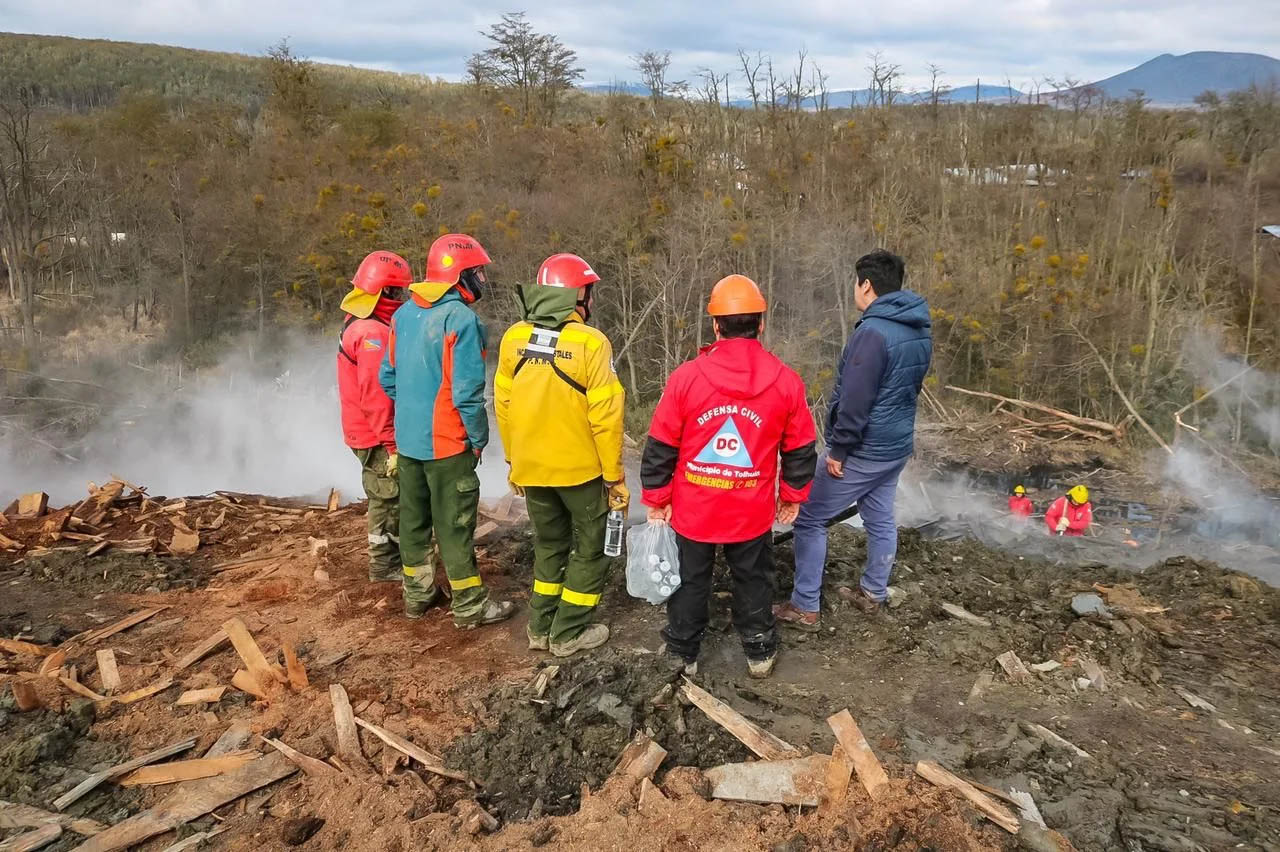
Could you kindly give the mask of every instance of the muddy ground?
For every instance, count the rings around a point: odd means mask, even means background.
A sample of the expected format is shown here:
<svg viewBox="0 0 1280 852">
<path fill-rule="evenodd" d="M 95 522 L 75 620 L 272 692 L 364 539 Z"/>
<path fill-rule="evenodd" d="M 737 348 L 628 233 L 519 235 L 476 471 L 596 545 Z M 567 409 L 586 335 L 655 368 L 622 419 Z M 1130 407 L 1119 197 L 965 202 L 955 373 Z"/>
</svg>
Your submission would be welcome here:
<svg viewBox="0 0 1280 852">
<path fill-rule="evenodd" d="M 96 714 L 51 681 L 40 686 L 48 710 L 17 714 L 7 688 L 0 699 L 0 798 L 43 807 L 94 769 L 192 735 L 203 749 L 235 719 L 321 759 L 337 750 L 326 685 L 343 683 L 358 715 L 404 736 L 478 778 L 480 790 L 396 763 L 375 738 L 362 737 L 371 772 L 356 783 L 296 776 L 187 826 L 182 833 L 222 826 L 213 849 L 279 849 L 314 828 L 303 849 L 517 848 L 1012 849 L 1017 843 L 954 796 L 912 778 L 913 762 L 927 758 L 979 783 L 1031 791 L 1047 821 L 1083 850 L 1280 849 L 1280 593 L 1257 581 L 1206 563 L 1170 559 L 1136 575 L 1103 565 L 1068 567 L 1011 555 L 970 541 L 934 542 L 904 531 L 895 585 L 904 592 L 896 609 L 870 619 L 843 603 L 835 587 L 855 583 L 865 547 L 860 532 L 836 530 L 821 634 L 788 633 L 774 678 L 752 681 L 728 621 L 726 579 L 720 578 L 697 682 L 791 744 L 829 753 L 834 741 L 824 718 L 848 707 L 894 780 L 894 796 L 874 805 L 857 789 L 839 814 L 705 801 L 681 766 L 706 767 L 747 758 L 745 749 L 698 710 L 661 694 L 679 675 L 657 653 L 662 611 L 626 597 L 620 564 L 601 610 L 616 630 L 609 647 L 567 663 L 524 649 L 524 619 L 486 630 L 458 632 L 441 610 L 414 624 L 400 618 L 396 586 L 367 584 L 359 546 L 362 518 L 353 513 L 271 537 L 261 550 L 279 557 L 224 572 L 212 568 L 252 545 L 232 535 L 190 557 L 46 557 L 0 563 L 0 634 L 53 645 L 145 606 L 168 604 L 171 609 L 105 642 L 116 651 L 126 690 L 171 673 L 174 661 L 232 616 L 242 617 L 271 657 L 285 641 L 296 644 L 312 688 L 261 703 L 234 689 L 215 705 L 176 708 L 180 690 L 227 683 L 241 663 L 224 649 L 179 674 L 175 686 L 145 701 Z M 647 729 L 671 754 L 654 778 L 668 798 L 637 808 L 633 793 L 601 786 L 634 731 Z M 525 599 L 530 558 L 527 534 L 515 528 L 484 547 L 481 569 L 497 592 Z M 69 810 L 110 824 L 169 793 L 107 783 Z M 1011 649 L 1028 665 L 1057 662 L 1061 667 L 1012 682 L 994 660 Z M 1108 589 L 1109 615 L 1076 616 L 1071 598 L 1096 584 Z M 471 836 L 463 825 L 473 797 L 502 821 L 496 834 Z M 337 543 L 324 559 L 328 582 L 317 581 L 307 539 L 318 533 Z M 1027 732 L 1042 724 L 1089 753 L 1088 759 Z M 6 676 L 35 669 L 40 659 L 0 654 Z M 562 665 L 538 702 L 528 689 L 542 667 Z M 991 626 L 973 626 L 943 613 L 942 602 L 963 606 Z M 92 652 L 77 660 L 81 682 L 98 689 Z M 1102 668 L 1102 682 L 1079 684 L 1089 661 Z M 1176 687 L 1215 706 L 1213 711 L 1189 706 Z M 80 838 L 68 832 L 50 849 L 73 849 Z M 177 838 L 171 832 L 143 848 L 163 849 Z"/>
</svg>

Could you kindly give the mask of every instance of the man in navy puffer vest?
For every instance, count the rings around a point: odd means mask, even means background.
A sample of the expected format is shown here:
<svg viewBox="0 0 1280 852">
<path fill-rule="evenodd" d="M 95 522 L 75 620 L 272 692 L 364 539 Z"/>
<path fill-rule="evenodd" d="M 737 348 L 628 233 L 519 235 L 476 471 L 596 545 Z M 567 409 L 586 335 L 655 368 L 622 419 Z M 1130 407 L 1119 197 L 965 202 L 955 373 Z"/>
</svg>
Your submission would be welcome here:
<svg viewBox="0 0 1280 852">
<path fill-rule="evenodd" d="M 894 511 L 896 485 L 912 452 L 917 399 L 932 356 L 931 323 L 927 301 L 918 294 L 902 289 L 906 269 L 902 258 L 882 249 L 859 258 L 856 264 L 855 304 L 863 314 L 841 355 L 825 431 L 826 455 L 819 463 L 810 498 L 801 507 L 795 526 L 795 582 L 791 602 L 774 607 L 777 620 L 811 632 L 819 628 L 820 593 L 827 551 L 827 523 L 856 501 L 868 538 L 867 564 L 854 600 L 864 612 L 873 612 L 887 600 L 887 587 L 897 548 L 897 529 Z"/>
</svg>

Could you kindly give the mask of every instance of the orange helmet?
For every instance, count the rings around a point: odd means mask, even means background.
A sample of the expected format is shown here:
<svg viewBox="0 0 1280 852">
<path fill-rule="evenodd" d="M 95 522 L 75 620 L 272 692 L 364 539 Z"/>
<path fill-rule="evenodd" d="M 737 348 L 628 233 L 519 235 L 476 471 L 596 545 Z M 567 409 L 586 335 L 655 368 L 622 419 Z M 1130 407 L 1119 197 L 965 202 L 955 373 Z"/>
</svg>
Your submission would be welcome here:
<svg viewBox="0 0 1280 852">
<path fill-rule="evenodd" d="M 581 289 L 600 281 L 600 277 L 584 259 L 572 253 L 559 253 L 545 259 L 538 270 L 536 283 L 541 286 Z"/>
<path fill-rule="evenodd" d="M 714 317 L 735 315 L 764 313 L 767 309 L 767 304 L 756 283 L 748 277 L 738 274 L 732 274 L 721 279 L 713 288 L 708 307 L 708 313 Z"/>
<path fill-rule="evenodd" d="M 359 318 L 366 318 L 371 315 L 384 289 L 408 287 L 412 281 L 412 274 L 408 262 L 397 254 L 387 251 L 375 251 L 364 258 L 351 281 L 353 288 L 344 299 L 341 305 L 343 311 Z"/>
<path fill-rule="evenodd" d="M 426 281 L 432 283 L 456 285 L 463 271 L 492 263 L 489 255 L 476 239 L 468 235 L 455 233 L 442 236 L 433 242 L 428 252 L 426 268 Z"/>
</svg>

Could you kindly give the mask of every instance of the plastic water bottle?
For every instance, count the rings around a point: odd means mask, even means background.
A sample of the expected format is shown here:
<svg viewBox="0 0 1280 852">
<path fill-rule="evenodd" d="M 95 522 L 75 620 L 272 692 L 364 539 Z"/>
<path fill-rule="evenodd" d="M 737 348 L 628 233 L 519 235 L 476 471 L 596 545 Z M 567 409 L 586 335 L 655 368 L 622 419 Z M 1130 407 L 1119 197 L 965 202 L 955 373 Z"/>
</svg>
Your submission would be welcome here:
<svg viewBox="0 0 1280 852">
<path fill-rule="evenodd" d="M 622 551 L 624 532 L 624 516 L 620 510 L 612 510 L 608 513 L 604 549 L 604 555 L 611 557 L 619 556 Z"/>
</svg>

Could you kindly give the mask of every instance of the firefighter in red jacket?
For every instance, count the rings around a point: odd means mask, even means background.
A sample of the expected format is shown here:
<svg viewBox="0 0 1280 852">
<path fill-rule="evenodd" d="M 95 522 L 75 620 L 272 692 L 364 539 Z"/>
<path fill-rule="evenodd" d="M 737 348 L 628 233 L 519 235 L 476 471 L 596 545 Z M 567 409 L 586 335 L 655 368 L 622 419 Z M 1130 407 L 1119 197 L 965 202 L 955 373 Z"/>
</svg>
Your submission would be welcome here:
<svg viewBox="0 0 1280 852">
<path fill-rule="evenodd" d="M 1071 488 L 1065 496 L 1058 498 L 1050 507 L 1044 516 L 1049 535 L 1083 536 L 1092 524 L 1092 506 L 1089 500 L 1089 489 L 1081 484 Z"/>
<path fill-rule="evenodd" d="M 776 660 L 778 642 L 772 606 L 774 587 L 772 529 L 774 522 L 792 523 L 814 480 L 816 436 L 801 377 L 760 345 L 766 302 L 753 280 L 732 274 L 715 285 L 709 304 L 717 341 L 672 373 L 652 420 L 640 468 L 649 521 L 670 522 L 679 544 L 681 584 L 667 603 L 668 624 L 662 631 L 668 653 L 680 657 L 688 674 L 696 673 L 700 644 L 706 628 L 716 546 L 723 546 L 733 583 L 733 621 L 743 643 L 751 677 L 768 677 Z"/>
<path fill-rule="evenodd" d="M 1008 500 L 1008 507 L 1010 512 L 1016 517 L 1022 519 L 1030 518 L 1034 511 L 1034 506 L 1032 502 L 1026 495 L 1026 491 L 1023 485 L 1019 484 L 1014 487 L 1013 492 Z"/>
<path fill-rule="evenodd" d="M 337 358 L 337 372 L 344 439 L 362 465 L 362 482 L 368 501 L 369 578 L 373 582 L 400 582 L 402 566 L 399 548 L 399 488 L 396 471 L 398 455 L 394 434 L 394 404 L 379 384 L 379 369 L 388 344 L 390 317 L 402 304 L 413 274 L 404 258 L 387 251 L 375 251 L 362 261 L 352 281 L 353 288 L 340 305 L 347 315 L 342 328 Z"/>
</svg>

